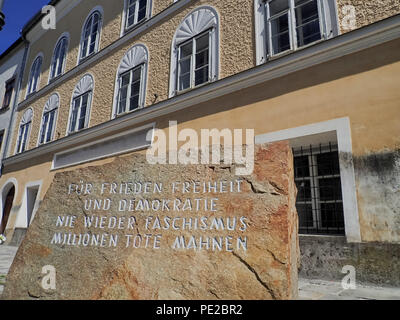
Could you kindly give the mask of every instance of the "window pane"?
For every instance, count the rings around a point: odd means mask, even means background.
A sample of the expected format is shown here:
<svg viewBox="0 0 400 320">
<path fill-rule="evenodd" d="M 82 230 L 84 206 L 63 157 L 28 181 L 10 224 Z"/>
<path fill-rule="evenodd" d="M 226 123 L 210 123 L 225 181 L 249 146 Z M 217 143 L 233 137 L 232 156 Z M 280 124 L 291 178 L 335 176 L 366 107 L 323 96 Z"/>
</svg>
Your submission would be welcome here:
<svg viewBox="0 0 400 320">
<path fill-rule="evenodd" d="M 82 101 L 80 113 L 78 123 L 78 130 L 83 129 L 85 126 L 86 117 L 87 107 L 88 103 L 89 93 L 87 93 L 82 96 Z"/>
<path fill-rule="evenodd" d="M 190 73 L 191 65 L 191 56 L 180 61 L 179 66 L 180 75 L 183 75 L 187 73 Z"/>
<path fill-rule="evenodd" d="M 297 38 L 298 46 L 306 45 L 313 42 L 321 39 L 321 36 L 319 20 L 318 5 L 316 0 L 306 2 L 302 1 L 298 1 L 299 5 L 295 9 L 296 22 Z"/>
<path fill-rule="evenodd" d="M 341 203 L 330 203 L 326 204 L 321 204 L 321 224 L 323 228 L 333 228 L 333 230 L 327 230 L 327 233 L 340 233 L 342 232 L 339 232 L 344 230 L 344 223 L 343 204 Z"/>
<path fill-rule="evenodd" d="M 289 6 L 289 1 L 287 0 L 274 0 L 269 3 L 270 17 L 271 15 L 271 17 L 286 10 L 288 10 Z"/>
<path fill-rule="evenodd" d="M 279 17 L 271 20 L 271 32 L 273 51 L 274 54 L 280 53 L 290 49 L 290 42 L 289 27 L 288 14 Z"/>
<path fill-rule="evenodd" d="M 74 132 L 76 127 L 77 117 L 80 104 L 81 98 L 82 97 L 79 97 L 74 100 L 74 105 L 71 117 L 70 132 Z"/>
<path fill-rule="evenodd" d="M 319 183 L 320 199 L 321 201 L 338 200 L 340 201 L 342 199 L 341 184 L 340 178 L 328 178 L 324 179 L 318 179 Z"/>
<path fill-rule="evenodd" d="M 190 87 L 190 73 L 188 73 L 184 75 L 179 77 L 179 91 L 184 90 Z"/>
<path fill-rule="evenodd" d="M 43 121 L 41 131 L 40 143 L 39 141 L 40 145 L 41 144 L 45 142 L 46 131 L 48 122 L 49 122 L 49 113 L 46 113 L 43 117 Z"/>
<path fill-rule="evenodd" d="M 310 201 L 312 200 L 311 189 L 311 185 L 310 180 L 304 180 L 300 181 L 296 181 L 296 185 L 298 192 L 296 201 L 304 202 L 305 201 Z"/>
<path fill-rule="evenodd" d="M 52 137 L 53 128 L 54 124 L 56 110 L 54 110 L 50 112 L 50 117 L 47 131 L 46 138 L 46 142 L 47 142 L 51 141 Z"/>
<path fill-rule="evenodd" d="M 196 86 L 201 84 L 207 82 L 209 78 L 209 71 L 208 66 L 207 66 L 203 68 L 195 71 L 195 84 Z"/>
<path fill-rule="evenodd" d="M 180 59 L 184 59 L 182 58 L 192 55 L 193 43 L 191 40 L 190 42 L 186 44 L 181 46 L 180 49 Z"/>
<path fill-rule="evenodd" d="M 314 223 L 313 218 L 312 204 L 296 204 L 296 208 L 299 216 L 299 227 L 302 228 L 312 228 Z"/>
<path fill-rule="evenodd" d="M 320 176 L 333 175 L 340 174 L 338 152 L 336 151 L 337 152 L 332 152 L 319 154 L 317 155 L 318 169 L 318 175 Z"/>
<path fill-rule="evenodd" d="M 128 9 L 127 26 L 128 27 L 134 24 L 135 15 L 136 3 L 135 1 L 131 1 L 131 3 Z"/>
<path fill-rule="evenodd" d="M 140 80 L 141 76 L 141 67 L 134 69 L 133 72 L 132 81 L 135 82 Z"/>
<path fill-rule="evenodd" d="M 21 152 L 25 151 L 27 139 L 29 128 L 30 124 L 29 123 L 25 125 L 24 126 L 24 133 L 23 137 L 22 148 Z"/>
<path fill-rule="evenodd" d="M 130 106 L 129 111 L 131 111 L 137 109 L 139 106 L 139 95 L 137 95 L 133 97 L 130 100 Z"/>
<path fill-rule="evenodd" d="M 147 0 L 139 0 L 139 4 L 138 17 L 137 21 L 139 22 L 140 21 L 146 17 L 146 10 Z"/>
<path fill-rule="evenodd" d="M 309 177 L 310 176 L 309 161 L 308 156 L 299 156 L 301 157 L 296 157 L 294 158 L 294 162 L 295 178 L 305 177 Z"/>
</svg>

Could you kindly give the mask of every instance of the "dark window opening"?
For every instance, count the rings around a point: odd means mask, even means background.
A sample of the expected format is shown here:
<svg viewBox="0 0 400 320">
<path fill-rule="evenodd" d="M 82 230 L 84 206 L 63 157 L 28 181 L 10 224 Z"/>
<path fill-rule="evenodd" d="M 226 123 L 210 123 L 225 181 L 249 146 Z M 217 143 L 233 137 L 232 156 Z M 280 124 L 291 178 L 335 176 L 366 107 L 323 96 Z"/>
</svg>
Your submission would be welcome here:
<svg viewBox="0 0 400 320">
<path fill-rule="evenodd" d="M 299 217 L 299 234 L 317 234 L 344 235 L 345 231 L 344 226 L 344 219 L 340 172 L 339 165 L 339 157 L 337 145 L 332 143 L 316 146 L 309 146 L 293 149 L 295 180 L 298 191 L 296 202 L 296 206 Z"/>
</svg>

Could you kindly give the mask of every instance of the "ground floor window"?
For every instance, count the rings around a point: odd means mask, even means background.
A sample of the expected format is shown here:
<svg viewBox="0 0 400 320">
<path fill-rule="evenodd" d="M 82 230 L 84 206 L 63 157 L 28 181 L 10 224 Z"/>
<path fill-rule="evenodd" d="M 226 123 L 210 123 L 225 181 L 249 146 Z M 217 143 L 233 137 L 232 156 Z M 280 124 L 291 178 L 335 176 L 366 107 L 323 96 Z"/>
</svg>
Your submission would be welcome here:
<svg viewBox="0 0 400 320">
<path fill-rule="evenodd" d="M 341 235 L 345 234 L 343 206 L 338 149 L 337 144 L 332 143 L 327 144 L 313 145 L 305 146 L 293 149 L 294 160 L 295 180 L 298 191 L 296 206 L 299 216 L 299 234 L 330 234 Z"/>
</svg>

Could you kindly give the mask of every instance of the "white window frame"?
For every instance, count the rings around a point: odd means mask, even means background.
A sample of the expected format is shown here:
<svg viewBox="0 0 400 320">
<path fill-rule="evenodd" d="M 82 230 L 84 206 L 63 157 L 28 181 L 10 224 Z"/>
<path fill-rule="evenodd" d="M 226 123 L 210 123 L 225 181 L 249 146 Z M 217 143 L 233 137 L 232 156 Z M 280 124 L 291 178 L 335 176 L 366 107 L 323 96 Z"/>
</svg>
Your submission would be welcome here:
<svg viewBox="0 0 400 320">
<path fill-rule="evenodd" d="M 139 109 L 144 108 L 146 99 L 147 82 L 148 74 L 148 69 L 149 55 L 148 50 L 146 46 L 142 44 L 137 44 L 130 48 L 121 60 L 116 75 L 113 108 L 112 118 L 115 118 L 124 114 L 135 111 Z M 118 114 L 119 102 L 120 89 L 121 83 L 121 76 L 130 71 L 138 67 L 139 66 L 143 67 L 142 68 L 140 84 L 139 105 L 138 109 L 133 110 Z"/>
<path fill-rule="evenodd" d="M 291 49 L 286 51 L 275 54 L 272 54 L 272 49 L 270 33 L 268 31 L 268 12 L 268 3 L 272 0 L 254 0 L 255 22 L 256 51 L 257 65 L 263 64 L 269 60 L 295 51 L 300 49 L 304 49 L 315 44 L 339 35 L 340 33 L 337 4 L 337 0 L 318 0 L 319 15 L 320 21 L 321 39 L 312 43 L 299 47 L 297 46 L 296 27 L 295 21 L 289 22 L 290 27 Z M 294 14 L 294 0 L 286 0 L 290 2 L 290 9 L 289 20 L 293 20 Z"/>
<path fill-rule="evenodd" d="M 137 26 L 141 24 L 143 22 L 147 20 L 151 17 L 152 7 L 152 0 L 147 0 L 146 7 L 146 13 L 145 18 L 139 21 L 137 21 L 138 17 L 138 11 L 139 7 L 137 6 L 136 6 L 134 22 L 131 26 L 127 26 L 128 20 L 129 4 L 129 0 L 124 0 L 124 10 L 122 22 L 121 35 L 122 36 L 126 33 L 133 29 Z M 138 4 L 139 1 L 140 0 L 136 0 Z"/>
<path fill-rule="evenodd" d="M 78 60 L 78 64 L 99 51 L 100 47 L 103 22 L 103 20 L 104 12 L 102 7 L 100 6 L 96 6 L 98 7 L 93 8 L 87 17 L 83 25 L 82 30 L 80 43 L 79 48 Z M 95 47 L 93 52 L 89 53 L 90 44 L 92 39 L 92 32 L 90 32 L 88 39 L 88 44 L 86 50 L 86 52 L 84 56 L 82 56 L 83 45 L 85 41 L 85 32 L 88 25 L 90 21 L 95 14 L 98 14 L 99 16 L 98 28 L 96 34 Z M 93 20 L 92 19 L 91 28 L 92 29 L 93 24 Z"/>
<path fill-rule="evenodd" d="M 143 84 L 142 83 L 144 68 L 143 64 L 141 64 L 131 69 L 120 75 L 119 86 L 118 103 L 116 113 L 117 111 L 117 116 L 121 116 L 122 115 L 130 112 L 134 112 L 136 110 L 141 108 L 141 96 L 142 88 Z M 136 109 L 130 110 L 129 111 L 131 94 L 132 79 L 133 79 L 132 75 L 135 70 L 139 69 L 140 67 L 140 78 L 139 80 L 140 84 L 138 102 L 138 106 Z M 127 96 L 124 111 L 118 114 L 120 102 L 121 87 L 122 77 L 126 75 L 128 73 L 130 73 L 130 80 L 127 87 Z"/>
<path fill-rule="evenodd" d="M 44 107 L 41 122 L 38 139 L 38 146 L 43 145 L 52 141 L 53 141 L 54 137 L 55 130 L 57 125 L 58 111 L 59 105 L 60 105 L 58 92 L 54 94 L 52 94 L 46 103 Z M 48 121 L 45 130 L 45 137 L 43 142 L 41 142 L 41 138 L 43 131 L 44 120 L 46 115 L 55 112 L 53 125 L 50 129 Z M 46 141 L 48 134 L 49 129 L 51 130 L 50 135 L 50 140 Z"/>
<path fill-rule="evenodd" d="M 217 10 L 210 6 L 201 6 L 194 10 L 185 17 L 177 29 L 172 42 L 171 53 L 170 81 L 169 98 L 191 89 L 178 92 L 178 73 L 179 69 L 178 65 L 179 59 L 180 46 L 184 43 L 198 36 L 203 35 L 207 30 L 209 33 L 209 82 L 213 82 L 219 79 L 219 29 L 220 20 Z"/>
<path fill-rule="evenodd" d="M 212 42 L 211 33 L 212 30 L 208 30 L 180 44 L 178 48 L 177 76 L 176 82 L 177 86 L 176 91 L 180 93 L 191 90 L 197 87 L 199 87 L 208 83 L 212 81 L 211 70 L 211 40 Z M 208 37 L 208 80 L 200 84 L 196 85 L 195 82 L 196 62 L 195 64 L 196 59 L 197 43 L 198 38 L 204 37 L 207 33 Z M 179 90 L 180 80 L 180 72 L 181 52 L 181 48 L 190 43 L 192 44 L 192 53 L 190 57 L 191 61 L 190 68 L 190 84 L 189 88 Z"/>
<path fill-rule="evenodd" d="M 301 137 L 309 137 L 323 133 L 336 132 L 338 147 L 338 153 L 346 156 L 343 157 L 339 156 L 340 174 L 341 178 L 342 196 L 346 237 L 348 242 L 357 243 L 361 242 L 361 234 L 358 207 L 354 167 L 352 156 L 352 145 L 350 119 L 346 117 L 323 122 L 310 124 L 294 128 L 286 129 L 259 135 L 255 137 L 255 143 L 260 144 L 269 143 L 277 141 L 297 139 Z"/>
<path fill-rule="evenodd" d="M 69 42 L 69 34 L 67 33 L 63 33 L 58 40 L 54 49 L 50 67 L 49 74 L 49 83 L 63 74 L 65 70 L 67 57 L 68 56 Z M 56 66 L 55 70 L 58 70 L 60 65 L 60 60 L 56 55 L 57 49 L 58 47 L 65 38 L 65 42 L 66 40 L 65 52 L 61 62 L 62 64 L 60 73 L 52 75 L 53 73 L 54 67 L 54 63 L 56 60 Z"/>
<path fill-rule="evenodd" d="M 26 97 L 36 92 L 39 86 L 41 77 L 41 71 L 43 63 L 43 55 L 41 52 L 40 54 L 36 56 L 33 62 L 31 67 L 29 76 L 28 81 L 27 89 L 26 93 Z"/>
<path fill-rule="evenodd" d="M 72 95 L 69 115 L 67 127 L 66 132 L 66 136 L 83 130 L 90 126 L 90 121 L 91 107 L 93 99 L 94 92 L 95 86 L 94 79 L 93 75 L 88 73 L 84 75 L 76 85 Z M 78 130 L 76 129 L 78 125 L 78 117 L 73 130 L 70 130 L 73 112 L 76 99 L 88 93 L 89 93 L 88 101 L 87 106 L 85 117 L 85 122 L 84 127 Z M 80 109 L 82 105 L 82 99 L 79 108 Z M 79 118 L 80 111 L 78 111 L 78 116 Z"/>
<path fill-rule="evenodd" d="M 24 152 L 26 151 L 29 144 L 29 140 L 32 127 L 33 113 L 33 112 L 32 108 L 28 108 L 25 112 L 20 122 L 18 133 L 16 146 L 15 150 L 15 154 L 19 154 Z M 24 142 L 20 139 L 25 139 L 25 141 Z M 21 133 L 22 130 L 22 135 Z"/>
</svg>

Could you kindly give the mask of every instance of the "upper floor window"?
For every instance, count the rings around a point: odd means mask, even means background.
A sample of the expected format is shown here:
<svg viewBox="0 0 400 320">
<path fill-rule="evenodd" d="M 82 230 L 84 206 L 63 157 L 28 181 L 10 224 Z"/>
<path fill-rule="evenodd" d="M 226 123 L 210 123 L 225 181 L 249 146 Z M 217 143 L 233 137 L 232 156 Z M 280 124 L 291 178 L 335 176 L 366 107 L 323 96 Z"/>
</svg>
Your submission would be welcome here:
<svg viewBox="0 0 400 320">
<path fill-rule="evenodd" d="M 27 95 L 36 92 L 37 88 L 38 88 L 41 70 L 43 60 L 42 56 L 38 56 L 34 61 L 33 65 L 32 65 L 29 77 L 27 92 Z"/>
<path fill-rule="evenodd" d="M 96 10 L 95 12 L 91 13 L 86 22 L 83 29 L 81 42 L 80 47 L 80 59 L 83 59 L 98 51 L 99 43 L 102 18 L 100 11 Z"/>
<path fill-rule="evenodd" d="M 53 94 L 48 100 L 45 105 L 43 113 L 42 122 L 39 138 L 39 145 L 47 143 L 52 141 L 55 129 L 58 108 L 59 106 L 59 98 L 58 94 Z"/>
<path fill-rule="evenodd" d="M 65 62 L 67 53 L 68 43 L 68 38 L 67 36 L 63 36 L 57 43 L 56 47 L 55 48 L 52 60 L 50 72 L 50 80 L 60 75 L 64 72 Z"/>
<path fill-rule="evenodd" d="M 219 68 L 219 20 L 216 11 L 210 7 L 202 7 L 197 9 L 187 16 L 181 24 L 175 34 L 172 46 L 171 77 L 170 82 L 170 96 L 201 85 L 216 80 L 218 76 Z"/>
<path fill-rule="evenodd" d="M 324 0 L 256 0 L 256 33 L 257 43 L 257 57 L 258 63 L 263 63 L 269 58 L 307 46 L 321 40 L 329 38 L 338 34 L 338 29 L 336 21 L 336 11 L 334 1 Z"/>
<path fill-rule="evenodd" d="M 15 78 L 12 79 L 7 81 L 5 85 L 5 92 L 3 100 L 2 108 L 8 108 L 10 105 L 12 97 L 14 91 L 15 83 Z"/>
<path fill-rule="evenodd" d="M 30 107 L 28 110 L 26 110 L 21 120 L 19 128 L 18 141 L 17 139 L 16 154 L 21 153 L 25 151 L 28 143 L 28 138 L 30 134 L 31 125 L 33 116 L 33 111 Z"/>
<path fill-rule="evenodd" d="M 116 98 L 114 112 L 114 116 L 120 115 L 144 107 L 145 101 L 146 83 L 147 77 L 148 51 L 144 45 L 139 44 L 131 48 L 125 55 L 121 62 L 117 73 Z"/>
<path fill-rule="evenodd" d="M 146 19 L 149 15 L 150 0 L 125 0 L 125 25 L 124 27 L 126 31 L 138 23 Z"/>
<path fill-rule="evenodd" d="M 68 133 L 73 133 L 81 130 L 88 127 L 90 112 L 91 104 L 93 95 L 94 85 L 94 81 L 91 75 L 85 75 L 79 82 L 76 86 L 72 98 L 72 102 L 69 121 Z"/>
</svg>

